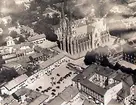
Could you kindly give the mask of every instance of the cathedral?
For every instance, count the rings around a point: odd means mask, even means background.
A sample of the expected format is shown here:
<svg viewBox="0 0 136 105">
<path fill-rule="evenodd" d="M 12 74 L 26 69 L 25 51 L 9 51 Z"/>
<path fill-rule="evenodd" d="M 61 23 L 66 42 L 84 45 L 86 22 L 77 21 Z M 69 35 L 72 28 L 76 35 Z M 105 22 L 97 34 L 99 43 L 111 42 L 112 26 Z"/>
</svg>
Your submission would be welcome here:
<svg viewBox="0 0 136 105">
<path fill-rule="evenodd" d="M 90 23 L 88 17 L 82 18 L 83 19 L 73 20 L 65 16 L 64 12 L 62 12 L 61 18 L 62 17 L 60 26 L 56 31 L 55 29 L 55 34 L 58 35 L 58 46 L 60 49 L 61 50 L 68 53 L 68 54 L 73 55 L 79 54 L 83 52 L 87 53 L 86 52 L 99 47 L 100 46 L 105 46 L 108 42 L 109 44 L 110 39 L 110 35 L 106 26 L 104 19 L 96 19 L 96 21 L 92 23 L 91 21 Z"/>
</svg>

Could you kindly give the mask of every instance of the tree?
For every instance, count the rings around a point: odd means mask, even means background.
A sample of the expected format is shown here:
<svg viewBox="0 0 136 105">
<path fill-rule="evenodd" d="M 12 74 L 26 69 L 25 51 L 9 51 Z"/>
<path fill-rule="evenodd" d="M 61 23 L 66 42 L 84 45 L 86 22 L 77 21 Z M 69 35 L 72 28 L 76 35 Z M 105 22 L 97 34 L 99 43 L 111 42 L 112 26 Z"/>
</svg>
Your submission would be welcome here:
<svg viewBox="0 0 136 105">
<path fill-rule="evenodd" d="M 25 42 L 25 39 L 22 35 L 21 37 L 20 35 L 19 40 L 20 43 Z"/>
<path fill-rule="evenodd" d="M 11 30 L 10 35 L 12 38 L 17 38 L 18 35 L 16 31 L 12 31 Z"/>
<path fill-rule="evenodd" d="M 45 34 L 46 35 L 46 39 L 53 42 L 57 41 L 58 38 L 56 34 L 55 34 L 53 29 L 52 26 L 44 22 L 46 21 L 42 20 L 38 22 L 37 23 L 34 27 L 34 31 L 37 33 L 41 34 Z"/>
<path fill-rule="evenodd" d="M 32 56 L 29 56 L 30 61 L 34 63 L 34 60 Z"/>
</svg>

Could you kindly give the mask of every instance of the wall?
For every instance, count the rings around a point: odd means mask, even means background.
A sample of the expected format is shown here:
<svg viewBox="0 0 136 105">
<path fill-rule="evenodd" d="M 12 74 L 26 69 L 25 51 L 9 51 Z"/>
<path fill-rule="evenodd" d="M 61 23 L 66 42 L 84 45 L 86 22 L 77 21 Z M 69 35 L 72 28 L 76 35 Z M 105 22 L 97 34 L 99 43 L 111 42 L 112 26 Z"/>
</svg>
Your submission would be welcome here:
<svg viewBox="0 0 136 105">
<path fill-rule="evenodd" d="M 111 100 L 112 99 L 116 99 L 117 94 L 122 88 L 122 84 L 123 86 L 122 82 L 113 87 L 108 90 L 107 91 L 105 95 L 104 96 L 104 105 L 108 105 L 108 104 Z"/>
</svg>

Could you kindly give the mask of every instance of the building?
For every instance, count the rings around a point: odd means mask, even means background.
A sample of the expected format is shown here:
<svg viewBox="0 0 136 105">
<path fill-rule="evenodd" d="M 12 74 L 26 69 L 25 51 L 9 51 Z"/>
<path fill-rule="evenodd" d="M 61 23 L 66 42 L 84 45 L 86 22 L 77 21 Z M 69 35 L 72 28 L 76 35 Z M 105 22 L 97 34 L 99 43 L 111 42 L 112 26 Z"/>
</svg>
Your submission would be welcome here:
<svg viewBox="0 0 136 105">
<path fill-rule="evenodd" d="M 57 43 L 53 42 L 47 40 L 45 35 L 43 34 L 39 34 L 41 35 L 38 34 L 28 37 L 27 41 L 28 40 L 30 42 L 32 42 L 36 47 L 37 45 L 43 48 L 49 48 L 55 46 L 56 44 Z"/>
<path fill-rule="evenodd" d="M 7 46 L 11 46 L 15 45 L 15 43 L 14 39 L 10 36 L 9 35 L 6 39 Z"/>
<path fill-rule="evenodd" d="M 22 87 L 25 86 L 25 83 L 28 78 L 29 77 L 25 74 L 22 75 L 10 81 L 4 85 L 1 89 L 2 94 L 6 94 L 10 95 Z"/>
<path fill-rule="evenodd" d="M 14 93 L 12 95 L 17 101 L 18 99 L 18 103 L 19 102 L 26 105 L 42 105 L 40 104 L 44 103 L 45 100 L 48 99 L 48 96 L 44 94 L 40 94 L 40 93 L 26 88 L 22 88 L 18 90 Z"/>
<path fill-rule="evenodd" d="M 135 64 L 136 64 L 136 48 L 133 46 L 127 44 L 127 45 L 124 46 L 123 51 L 123 59 L 128 62 Z"/>
<path fill-rule="evenodd" d="M 88 21 L 88 17 L 86 17 L 82 19 L 76 20 L 72 20 L 71 17 L 66 17 L 64 14 L 63 9 L 63 5 L 62 7 L 61 19 L 61 23 L 60 27 L 55 30 L 56 35 L 58 35 L 58 46 L 62 51 L 66 52 L 71 55 L 74 55 L 79 54 L 85 52 L 89 51 L 87 50 L 98 48 L 100 46 L 105 46 L 110 40 L 110 36 L 105 23 L 103 19 L 98 20 L 91 25 Z"/>
<path fill-rule="evenodd" d="M 78 95 L 79 92 L 76 87 L 70 86 L 68 87 L 64 90 L 61 92 L 63 93 L 61 93 L 52 100 L 46 103 L 45 105 L 71 105 L 77 98 L 78 100 L 79 94 Z"/>
<path fill-rule="evenodd" d="M 126 104 L 125 100 L 131 97 L 135 93 L 130 91 L 134 90 L 135 85 L 135 81 L 132 76 L 124 73 L 120 71 L 121 70 L 116 71 L 107 67 L 100 66 L 95 64 L 94 64 L 86 68 L 82 74 L 78 74 L 74 79 L 73 77 L 74 84 L 76 85 L 80 92 L 82 94 L 86 97 L 98 104 L 103 105 L 110 105 L 110 102 L 113 100 L 118 100 L 118 103 L 125 102 Z M 119 99 L 119 95 L 118 95 L 122 89 L 128 90 L 129 91 L 125 91 L 126 98 L 125 96 L 123 99 Z M 131 83 L 130 84 L 130 85 L 127 84 Z M 134 87 L 133 88 L 133 89 L 130 88 Z M 127 103 L 126 105 L 128 105 Z"/>
<path fill-rule="evenodd" d="M 24 69 L 24 65 L 27 65 L 27 63 L 24 63 L 24 64 L 20 62 L 11 62 L 9 63 L 3 64 L 3 67 L 12 68 L 14 68 L 19 75 L 21 75 L 27 72 L 27 71 L 28 70 Z M 26 60 L 26 62 L 27 62 L 27 61 Z"/>
<path fill-rule="evenodd" d="M 136 65 L 131 63 L 124 60 L 122 60 L 118 62 L 120 65 L 126 68 L 129 68 L 133 70 L 136 70 Z"/>
<path fill-rule="evenodd" d="M 16 61 L 22 59 L 24 59 L 22 58 L 30 54 L 34 53 L 33 45 L 30 43 L 22 43 L 20 44 L 11 46 L 3 48 L 2 52 L 1 50 L 2 57 L 5 61 L 7 63 L 14 61 Z"/>
<path fill-rule="evenodd" d="M 118 44 L 113 44 L 115 45 L 109 46 L 99 47 L 95 49 L 90 52 L 87 52 L 85 59 L 87 59 L 91 61 L 92 60 L 92 62 L 96 62 L 99 64 L 100 62 L 100 64 L 103 63 L 103 62 L 105 59 L 106 58 L 110 64 L 115 65 L 116 63 L 117 62 L 123 59 L 123 47 L 122 46 Z M 92 59 L 94 58 L 94 61 Z"/>
<path fill-rule="evenodd" d="M 0 101 L 0 103 L 2 105 L 19 105 L 19 104 L 16 99 L 13 99 L 15 98 L 11 95 L 9 96 L 5 98 L 4 97 L 2 101 Z"/>
<path fill-rule="evenodd" d="M 28 39 L 29 42 L 33 42 L 32 43 L 37 45 L 44 42 L 45 40 L 46 42 L 46 36 L 44 34 L 38 35 L 39 34 L 32 36 L 28 37 L 27 41 Z"/>
<path fill-rule="evenodd" d="M 50 7 L 46 8 L 47 9 L 43 12 L 43 16 L 51 18 L 53 18 L 53 16 L 55 13 L 60 15 L 60 12 L 51 8 L 52 7 Z"/>
</svg>

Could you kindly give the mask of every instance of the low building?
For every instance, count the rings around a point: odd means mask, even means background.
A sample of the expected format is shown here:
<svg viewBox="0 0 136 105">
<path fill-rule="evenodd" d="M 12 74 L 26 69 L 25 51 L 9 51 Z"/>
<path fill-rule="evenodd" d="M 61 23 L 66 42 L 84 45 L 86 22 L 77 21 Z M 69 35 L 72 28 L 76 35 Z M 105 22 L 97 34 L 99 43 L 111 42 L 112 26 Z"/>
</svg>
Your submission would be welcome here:
<svg viewBox="0 0 136 105">
<path fill-rule="evenodd" d="M 72 86 L 67 87 L 64 91 L 61 92 L 63 93 L 61 93 L 56 97 L 52 100 L 46 103 L 45 105 L 69 105 L 75 101 L 75 100 L 79 98 L 79 93 L 78 95 L 79 92 L 77 88 Z"/>
<path fill-rule="evenodd" d="M 56 97 L 51 101 L 45 104 L 46 105 L 63 105 L 64 101 L 63 99 L 58 96 Z"/>
<path fill-rule="evenodd" d="M 81 94 L 82 94 L 86 97 L 87 97 L 91 100 L 102 105 L 110 105 L 110 101 L 113 100 L 119 100 L 125 102 L 124 100 L 129 99 L 127 98 L 133 95 L 132 93 L 128 93 L 126 97 L 122 99 L 119 99 L 118 97 L 118 93 L 123 89 L 127 90 L 126 89 L 130 91 L 130 90 L 134 85 L 135 87 L 135 81 L 131 78 L 133 78 L 131 75 L 127 74 L 124 73 L 119 70 L 116 71 L 112 69 L 98 65 L 94 64 L 86 68 L 82 74 L 78 74 L 73 80 L 75 84 L 79 90 Z M 129 82 L 131 85 L 128 86 Z M 127 92 L 126 90 L 126 92 L 125 95 Z"/>
<path fill-rule="evenodd" d="M 2 105 L 19 105 L 18 101 L 15 99 L 14 98 L 12 95 L 9 96 L 3 99 L 0 103 Z"/>
<path fill-rule="evenodd" d="M 123 59 L 127 61 L 128 62 L 135 64 L 136 64 L 136 48 L 133 46 L 129 45 L 125 45 L 123 51 Z"/>
<path fill-rule="evenodd" d="M 4 85 L 1 89 L 2 94 L 6 94 L 10 95 L 22 87 L 25 86 L 25 82 L 28 78 L 29 77 L 25 74 L 22 75 L 12 80 Z"/>
<path fill-rule="evenodd" d="M 32 42 L 37 45 L 42 43 L 46 40 L 46 36 L 43 34 L 39 35 L 36 35 L 28 37 L 28 41 L 31 42 Z"/>
<path fill-rule="evenodd" d="M 12 62 L 8 63 L 2 65 L 5 67 L 10 68 L 14 68 L 19 75 L 21 75 L 25 73 L 26 71 L 26 69 L 24 69 L 24 65 L 22 63 L 16 62 Z"/>
<path fill-rule="evenodd" d="M 110 64 L 111 64 L 115 65 L 116 63 L 117 62 L 123 59 L 123 47 L 121 45 L 117 44 L 114 45 L 110 47 L 106 46 L 97 48 L 98 49 L 92 50 L 92 51 L 87 53 L 85 59 L 88 58 L 86 59 L 90 59 L 90 62 L 91 60 L 93 61 L 92 62 L 103 63 L 103 60 L 106 58 Z M 91 59 L 95 59 L 93 60 Z"/>
<path fill-rule="evenodd" d="M 38 35 L 40 34 L 38 34 L 28 37 L 28 41 L 31 42 L 35 45 L 37 45 L 43 48 L 49 48 L 54 46 L 57 44 L 54 42 L 49 41 L 46 39 L 46 35 L 42 34 Z"/>
<path fill-rule="evenodd" d="M 14 93 L 11 95 L 17 100 L 19 100 L 17 101 L 23 104 L 30 105 L 42 105 L 40 104 L 44 103 L 45 100 L 48 99 L 48 96 L 44 94 L 42 94 L 38 92 L 25 88 L 22 88 L 18 90 Z"/>
<path fill-rule="evenodd" d="M 45 56 L 41 53 L 35 53 L 30 55 L 29 54 L 29 58 L 33 60 L 34 62 L 37 61 L 45 61 L 47 59 L 46 56 Z"/>
<path fill-rule="evenodd" d="M 51 8 L 45 8 L 47 9 L 43 12 L 43 16 L 47 17 L 52 18 L 55 13 L 59 14 L 60 16 L 60 12 Z"/>
<path fill-rule="evenodd" d="M 131 63 L 124 60 L 122 60 L 117 63 L 121 64 L 119 65 L 124 67 L 126 68 L 129 68 L 133 70 L 136 70 L 136 65 Z"/>
</svg>

